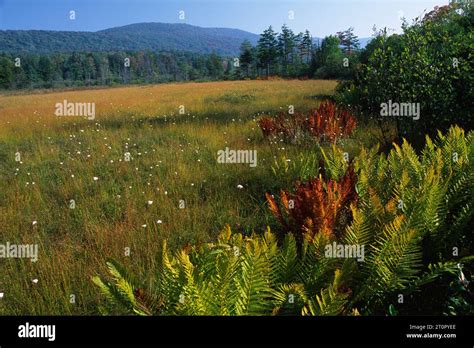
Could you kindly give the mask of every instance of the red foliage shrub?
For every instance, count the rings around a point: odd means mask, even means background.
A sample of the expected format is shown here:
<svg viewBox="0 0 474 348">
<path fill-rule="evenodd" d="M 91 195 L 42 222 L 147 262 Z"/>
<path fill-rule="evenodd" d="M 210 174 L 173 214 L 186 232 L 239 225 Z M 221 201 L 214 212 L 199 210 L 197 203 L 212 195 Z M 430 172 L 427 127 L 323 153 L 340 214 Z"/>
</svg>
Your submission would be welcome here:
<svg viewBox="0 0 474 348">
<path fill-rule="evenodd" d="M 343 231 L 341 230 L 347 223 L 347 219 L 351 218 L 350 213 L 350 204 L 358 199 L 355 189 L 357 178 L 352 166 L 349 166 L 346 174 L 337 181 L 332 180 L 324 181 L 321 176 L 310 179 L 307 183 L 296 182 L 295 187 L 295 193 L 290 193 L 286 190 L 282 190 L 280 196 L 280 201 L 283 211 L 272 196 L 267 193 L 266 196 L 271 211 L 283 226 L 287 232 L 292 232 L 295 236 L 297 240 L 301 242 L 304 236 L 314 237 L 318 233 L 322 233 L 328 236 L 340 237 Z"/>
<path fill-rule="evenodd" d="M 306 126 L 306 118 L 302 114 L 296 113 L 292 115 L 288 115 L 281 111 L 277 116 L 273 118 L 266 116 L 262 117 L 258 122 L 258 124 L 262 131 L 265 137 L 280 135 L 281 136 L 288 141 L 292 142 L 296 142 L 299 137 L 303 137 L 305 132 Z"/>
<path fill-rule="evenodd" d="M 331 102 L 323 102 L 318 109 L 311 111 L 308 120 L 308 129 L 311 134 L 321 140 L 325 140 L 333 142 L 339 138 L 344 138 L 349 136 L 355 128 L 356 122 L 354 117 L 346 110 L 341 109 Z"/>
<path fill-rule="evenodd" d="M 258 120 L 258 124 L 264 136 L 267 137 L 277 134 L 277 130 L 275 122 L 273 118 L 266 116 L 263 117 Z"/>
<path fill-rule="evenodd" d="M 338 139 L 350 136 L 355 127 L 356 123 L 355 119 L 348 111 L 341 109 L 331 102 L 323 102 L 318 109 L 310 111 L 309 116 L 305 117 L 303 114 L 297 113 L 290 115 L 281 112 L 277 117 L 273 118 L 266 116 L 262 117 L 258 122 L 264 136 L 266 137 L 270 136 L 281 135 L 292 142 L 307 135 L 315 138 L 319 141 L 325 141 L 334 142 Z"/>
</svg>

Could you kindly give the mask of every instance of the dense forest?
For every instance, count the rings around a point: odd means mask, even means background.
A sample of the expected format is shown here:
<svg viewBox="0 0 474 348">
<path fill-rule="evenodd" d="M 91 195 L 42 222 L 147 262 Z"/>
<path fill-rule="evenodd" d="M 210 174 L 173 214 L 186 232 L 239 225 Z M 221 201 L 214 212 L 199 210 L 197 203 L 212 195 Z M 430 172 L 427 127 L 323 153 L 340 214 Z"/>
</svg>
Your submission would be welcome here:
<svg viewBox="0 0 474 348">
<path fill-rule="evenodd" d="M 73 86 L 92 86 L 125 84 L 156 83 L 176 81 L 196 81 L 251 78 L 267 78 L 271 76 L 298 78 L 347 78 L 352 76 L 354 67 L 359 55 L 358 41 L 351 28 L 347 30 L 325 38 L 321 41 L 313 39 L 309 32 L 296 34 L 284 24 L 279 34 L 270 27 L 264 31 L 254 46 L 250 40 L 245 39 L 240 46 L 240 55 L 220 55 L 215 52 L 209 54 L 192 52 L 183 50 L 155 50 L 95 52 L 64 52 L 40 54 L 36 53 L 0 53 L 0 88 L 7 89 L 38 88 L 57 88 Z"/>
<path fill-rule="evenodd" d="M 214 79 L 221 79 L 229 69 L 224 69 L 223 58 L 214 53 L 207 55 L 180 51 L 165 52 L 141 51 L 139 52 L 96 52 L 92 53 L 78 52 L 43 55 L 24 53 L 17 56 L 9 54 L 0 55 L 0 87 L 9 89 L 30 88 L 56 88 L 74 86 L 90 86 L 141 83 L 158 83 L 163 82 Z M 21 65 L 18 68 L 15 64 Z"/>
</svg>

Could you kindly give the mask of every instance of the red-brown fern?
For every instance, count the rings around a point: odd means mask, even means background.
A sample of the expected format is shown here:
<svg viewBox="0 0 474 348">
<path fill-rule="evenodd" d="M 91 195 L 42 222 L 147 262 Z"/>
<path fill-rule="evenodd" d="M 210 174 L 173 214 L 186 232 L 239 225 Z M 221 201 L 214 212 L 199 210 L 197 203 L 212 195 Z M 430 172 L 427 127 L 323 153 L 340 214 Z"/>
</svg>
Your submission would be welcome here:
<svg viewBox="0 0 474 348">
<path fill-rule="evenodd" d="M 267 116 L 263 116 L 258 122 L 258 124 L 262 132 L 265 137 L 271 136 L 277 134 L 277 130 L 275 122 L 273 118 Z"/>
<path fill-rule="evenodd" d="M 322 233 L 328 236 L 332 236 L 339 237 L 342 232 L 338 222 L 342 219 L 346 219 L 350 212 L 349 205 L 357 199 L 355 188 L 357 177 L 351 165 L 345 174 L 337 181 L 332 180 L 324 181 L 321 176 L 310 179 L 307 183 L 296 182 L 295 187 L 295 193 L 290 193 L 286 190 L 282 190 L 280 196 L 280 202 L 285 214 L 282 211 L 272 195 L 267 193 L 266 196 L 271 211 L 284 227 L 287 232 L 291 231 L 300 242 L 304 236 L 314 237 L 318 233 Z M 293 208 L 289 205 L 292 200 Z"/>
<path fill-rule="evenodd" d="M 265 137 L 277 135 L 281 135 L 287 140 L 293 141 L 304 136 L 304 134 L 308 134 L 320 141 L 326 141 L 333 142 L 340 138 L 344 138 L 350 136 L 355 127 L 356 123 L 355 119 L 348 111 L 341 109 L 332 102 L 328 101 L 322 103 L 318 109 L 310 111 L 309 116 L 305 118 L 304 114 L 296 113 L 290 116 L 281 111 L 278 116 L 274 118 L 267 116 L 263 117 L 257 122 Z"/>
<path fill-rule="evenodd" d="M 355 128 L 356 122 L 354 117 L 349 112 L 338 107 L 333 102 L 322 102 L 318 109 L 311 111 L 308 120 L 308 129 L 311 134 L 321 140 L 325 140 L 333 142 L 339 138 L 344 138 L 349 136 Z"/>
</svg>

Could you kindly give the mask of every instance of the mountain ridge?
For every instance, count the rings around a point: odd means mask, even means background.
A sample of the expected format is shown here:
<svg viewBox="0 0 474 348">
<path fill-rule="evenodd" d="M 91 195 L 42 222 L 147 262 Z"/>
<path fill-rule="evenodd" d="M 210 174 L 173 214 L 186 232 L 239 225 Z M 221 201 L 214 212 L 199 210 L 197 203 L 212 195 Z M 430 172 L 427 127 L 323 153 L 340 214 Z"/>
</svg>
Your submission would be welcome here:
<svg viewBox="0 0 474 348">
<path fill-rule="evenodd" d="M 58 52 L 87 51 L 111 51 L 124 50 L 128 51 L 151 50 L 180 50 L 198 53 L 209 53 L 214 52 L 225 55 L 233 55 L 238 54 L 241 43 L 247 38 L 253 45 L 257 42 L 259 35 L 238 29 L 224 28 L 205 28 L 182 23 L 152 23 L 136 23 L 123 26 L 105 29 L 93 32 L 79 31 L 22 30 L 0 30 L 0 52 L 10 53 L 25 52 L 45 53 Z"/>
<path fill-rule="evenodd" d="M 142 22 L 144 23 L 134 23 L 121 26 L 94 31 L 15 30 L 0 30 L 0 53 L 16 53 L 25 52 L 43 54 L 48 53 L 82 51 L 90 52 L 159 50 L 166 51 L 184 51 L 208 54 L 214 52 L 221 55 L 238 56 L 241 43 L 246 39 L 254 45 L 258 42 L 259 35 L 236 28 L 201 27 L 183 23 Z M 361 38 L 361 47 L 367 42 L 368 38 Z M 321 42 L 322 38 L 314 37 L 313 42 Z"/>
</svg>

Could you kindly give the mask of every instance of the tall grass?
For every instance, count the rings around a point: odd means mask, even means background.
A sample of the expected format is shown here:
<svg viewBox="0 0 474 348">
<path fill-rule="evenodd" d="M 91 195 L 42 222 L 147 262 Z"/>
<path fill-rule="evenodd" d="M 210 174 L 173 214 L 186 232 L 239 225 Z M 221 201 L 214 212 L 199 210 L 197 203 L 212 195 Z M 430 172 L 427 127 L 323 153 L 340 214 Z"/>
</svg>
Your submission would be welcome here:
<svg viewBox="0 0 474 348">
<path fill-rule="evenodd" d="M 227 222 L 234 230 L 248 234 L 255 230 L 262 230 L 273 221 L 265 205 L 265 193 L 285 185 L 276 181 L 271 168 L 280 157 L 295 158 L 303 151 L 312 152 L 310 148 L 298 148 L 289 144 L 272 143 L 264 140 L 255 121 L 263 114 L 275 114 L 291 105 L 301 112 L 317 107 L 320 102 L 314 95 L 332 95 L 336 83 L 331 81 L 247 81 L 233 82 L 196 83 L 28 94 L 0 95 L 0 243 L 37 243 L 39 247 L 39 261 L 33 264 L 29 259 L 0 259 L 0 291 L 5 295 L 0 301 L 0 314 L 96 314 L 102 301 L 88 279 L 104 267 L 106 258 L 114 257 L 146 279 L 152 278 L 156 268 L 156 255 L 164 237 L 173 249 L 192 243 L 209 242 Z M 76 117 L 54 117 L 55 104 L 65 99 L 70 102 L 96 102 L 96 118 L 92 120 Z M 258 164 L 256 169 L 244 164 L 217 164 L 217 151 L 226 148 L 258 150 Z M 185 114 L 179 115 L 179 105 L 184 105 Z M 17 151 L 21 156 L 21 162 L 14 161 Z M 286 182 L 294 181 L 296 177 L 281 178 Z M 131 153 L 130 161 L 125 161 L 125 152 Z M 353 144 L 347 142 L 352 152 L 356 151 Z M 70 208 L 71 199 L 75 201 L 75 209 Z M 71 295 L 75 295 L 75 303 L 71 303 Z M 186 207 L 179 208 L 182 199 Z"/>
</svg>

